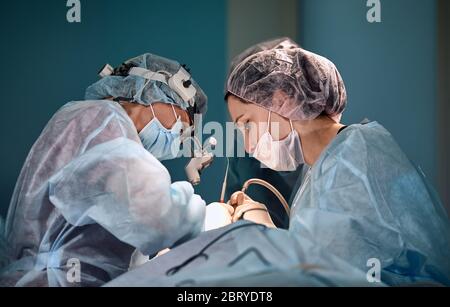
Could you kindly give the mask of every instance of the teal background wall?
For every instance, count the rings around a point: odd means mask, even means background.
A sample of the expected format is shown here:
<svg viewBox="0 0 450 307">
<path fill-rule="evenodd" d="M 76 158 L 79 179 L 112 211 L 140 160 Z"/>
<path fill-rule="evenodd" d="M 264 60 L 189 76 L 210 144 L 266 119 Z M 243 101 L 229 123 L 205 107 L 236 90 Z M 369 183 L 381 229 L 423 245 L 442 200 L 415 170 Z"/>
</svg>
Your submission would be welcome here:
<svg viewBox="0 0 450 307">
<path fill-rule="evenodd" d="M 409 157 L 422 167 L 436 187 L 439 170 L 441 174 L 441 196 L 447 190 L 447 205 L 450 210 L 448 175 L 448 113 L 448 69 L 448 40 L 448 22 L 444 22 L 450 13 L 441 12 L 449 6 L 441 4 L 446 0 L 382 0 L 382 24 L 369 24 L 366 19 L 366 0 L 196 0 L 188 2 L 180 0 L 82 0 L 82 24 L 69 24 L 66 20 L 66 0 L 41 0 L 3 1 L 0 22 L 0 37 L 2 44 L 0 51 L 0 85 L 1 91 L 0 133 L 2 144 L 0 155 L 0 215 L 5 216 L 14 186 L 28 151 L 54 112 L 67 101 L 83 99 L 85 87 L 97 80 L 97 71 L 105 63 L 116 65 L 129 58 L 145 52 L 151 52 L 173 58 L 190 65 L 195 78 L 209 95 L 210 107 L 205 121 L 225 121 L 227 117 L 222 95 L 228 60 L 241 50 L 258 41 L 286 35 L 296 38 L 306 48 L 328 57 L 337 64 L 346 82 L 349 95 L 349 105 L 344 117 L 344 123 L 355 123 L 366 117 L 378 121 L 391 131 Z M 224 159 L 216 159 L 215 164 L 204 173 L 203 182 L 196 190 L 209 202 L 217 200 L 224 171 Z M 166 162 L 174 180 L 185 180 L 183 168 L 186 160 Z M 438 66 L 441 77 L 440 110 L 437 102 Z M 438 10 L 442 17 L 440 37 L 441 52 L 438 52 Z"/>
<path fill-rule="evenodd" d="M 438 13 L 438 65 L 439 101 L 438 105 L 439 139 L 438 143 L 439 161 L 438 165 L 439 177 L 439 190 L 444 203 L 446 206 L 450 216 L 450 129 L 448 125 L 448 120 L 450 116 L 450 20 L 448 17 L 450 14 L 450 1 L 446 0 L 438 0 L 438 5 L 437 9 Z"/>
<path fill-rule="evenodd" d="M 206 120 L 224 121 L 225 107 L 222 96 L 226 65 L 226 0 L 196 0 L 191 2 L 163 0 L 135 0 L 131 1 L 109 0 L 82 1 L 82 22 L 78 24 L 69 24 L 66 19 L 66 0 L 44 0 L 2 1 L 0 24 L 0 38 L 2 46 L 0 52 L 0 65 L 3 69 L 0 75 L 1 96 L 0 133 L 2 141 L 0 156 L 0 213 L 5 217 L 16 180 L 29 150 L 54 112 L 67 101 L 83 99 L 85 87 L 97 80 L 97 71 L 106 63 L 117 65 L 127 59 L 145 52 L 151 52 L 175 59 L 190 66 L 195 78 L 216 105 L 209 110 Z M 205 172 L 204 182 L 197 190 L 208 200 L 218 200 L 220 192 L 220 186 L 207 184 L 211 179 L 223 175 L 223 161 L 217 159 L 214 165 Z M 169 164 L 174 180 L 184 179 L 184 160 Z"/>
<path fill-rule="evenodd" d="M 365 16 L 368 9 L 364 0 L 301 0 L 299 7 L 299 41 L 305 48 L 330 58 L 338 67 L 345 81 L 349 97 L 347 110 L 342 121 L 348 124 L 359 122 L 365 118 L 378 121 L 390 131 L 411 160 L 420 166 L 433 183 L 437 186 L 437 78 L 437 19 L 436 0 L 396 0 L 382 1 L 382 23 L 369 24 Z"/>
</svg>

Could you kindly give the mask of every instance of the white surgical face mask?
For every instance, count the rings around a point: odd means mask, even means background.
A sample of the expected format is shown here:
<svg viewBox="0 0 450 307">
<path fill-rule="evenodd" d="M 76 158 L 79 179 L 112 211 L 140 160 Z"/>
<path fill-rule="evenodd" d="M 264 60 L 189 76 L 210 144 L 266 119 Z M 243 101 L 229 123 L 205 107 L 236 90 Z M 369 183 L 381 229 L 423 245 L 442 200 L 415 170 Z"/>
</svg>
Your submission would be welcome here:
<svg viewBox="0 0 450 307">
<path fill-rule="evenodd" d="M 177 121 L 171 129 L 166 129 L 156 117 L 152 106 L 150 105 L 153 115 L 153 119 L 149 123 L 139 134 L 142 143 L 145 149 L 155 156 L 159 161 L 163 161 L 177 158 L 180 151 L 181 139 L 181 132 L 183 129 L 183 125 L 180 118 L 176 114 L 175 110 L 172 106 L 175 117 Z"/>
<path fill-rule="evenodd" d="M 298 166 L 305 163 L 300 140 L 298 133 L 294 129 L 291 121 L 290 120 L 291 132 L 285 139 L 279 141 L 275 141 L 270 133 L 271 116 L 271 112 L 269 112 L 267 131 L 260 137 L 252 156 L 258 160 L 267 167 L 276 171 L 295 171 Z"/>
</svg>

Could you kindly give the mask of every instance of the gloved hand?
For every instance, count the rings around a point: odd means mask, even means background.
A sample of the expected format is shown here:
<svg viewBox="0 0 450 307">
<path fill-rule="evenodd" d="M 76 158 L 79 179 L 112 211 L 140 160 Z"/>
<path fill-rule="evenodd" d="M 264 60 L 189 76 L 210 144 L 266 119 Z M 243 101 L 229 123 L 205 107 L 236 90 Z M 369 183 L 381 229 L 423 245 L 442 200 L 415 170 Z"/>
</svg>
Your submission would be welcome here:
<svg viewBox="0 0 450 307">
<path fill-rule="evenodd" d="M 230 197 L 229 205 L 234 207 L 233 222 L 240 220 L 241 218 L 248 221 L 263 225 L 269 228 L 276 228 L 276 227 L 271 218 L 265 205 L 254 201 L 243 192 L 236 192 Z"/>
<path fill-rule="evenodd" d="M 205 222 L 204 231 L 214 230 L 219 228 L 224 227 L 232 223 L 232 216 L 234 212 L 234 208 L 228 204 L 220 203 L 212 203 L 206 207 L 206 215 Z"/>
</svg>

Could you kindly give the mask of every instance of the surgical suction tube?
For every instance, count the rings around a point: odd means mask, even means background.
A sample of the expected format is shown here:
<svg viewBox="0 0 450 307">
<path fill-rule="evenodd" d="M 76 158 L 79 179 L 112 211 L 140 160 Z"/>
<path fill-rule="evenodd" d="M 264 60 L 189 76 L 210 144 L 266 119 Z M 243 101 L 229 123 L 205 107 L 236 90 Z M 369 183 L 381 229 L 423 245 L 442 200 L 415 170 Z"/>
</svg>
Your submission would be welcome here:
<svg viewBox="0 0 450 307">
<path fill-rule="evenodd" d="M 271 191 L 278 199 L 283 206 L 289 218 L 290 216 L 290 208 L 287 202 L 280 192 L 272 185 L 265 181 L 261 179 L 258 179 L 254 178 L 249 180 L 245 182 L 243 187 L 242 192 L 246 193 L 246 192 L 251 185 L 259 185 L 264 187 Z M 221 195 L 220 200 L 221 203 L 225 203 L 225 196 L 227 185 L 227 181 L 229 169 L 229 158 L 227 158 L 227 166 L 224 181 L 222 187 Z"/>
<path fill-rule="evenodd" d="M 246 193 L 246 192 L 251 185 L 259 185 L 264 187 L 271 191 L 278 199 L 280 201 L 284 208 L 289 218 L 290 216 L 290 208 L 287 202 L 280 192 L 272 185 L 265 181 L 260 179 L 251 179 L 247 181 L 246 181 L 243 187 L 242 192 Z"/>
</svg>

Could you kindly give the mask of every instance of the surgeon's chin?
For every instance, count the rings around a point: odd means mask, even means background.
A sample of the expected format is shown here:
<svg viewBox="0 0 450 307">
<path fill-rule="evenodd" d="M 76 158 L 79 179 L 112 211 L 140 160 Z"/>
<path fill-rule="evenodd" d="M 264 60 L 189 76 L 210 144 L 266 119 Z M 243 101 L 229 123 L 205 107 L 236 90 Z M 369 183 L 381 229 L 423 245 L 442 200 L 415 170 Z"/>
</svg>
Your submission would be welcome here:
<svg viewBox="0 0 450 307">
<path fill-rule="evenodd" d="M 255 152 L 255 148 L 251 148 L 245 147 L 245 152 L 250 155 L 251 155 Z"/>
</svg>

